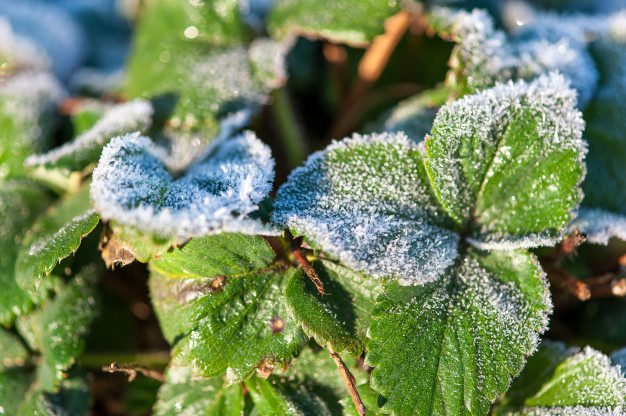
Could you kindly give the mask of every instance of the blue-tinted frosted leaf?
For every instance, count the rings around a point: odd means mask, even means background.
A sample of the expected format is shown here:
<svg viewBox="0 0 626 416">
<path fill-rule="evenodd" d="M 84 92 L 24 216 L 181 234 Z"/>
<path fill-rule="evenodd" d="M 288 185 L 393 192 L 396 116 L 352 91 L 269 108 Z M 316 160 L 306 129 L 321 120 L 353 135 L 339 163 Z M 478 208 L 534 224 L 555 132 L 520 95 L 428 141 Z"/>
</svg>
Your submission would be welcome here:
<svg viewBox="0 0 626 416">
<path fill-rule="evenodd" d="M 126 103 L 120 104 L 107 111 L 93 127 L 73 140 L 45 154 L 31 156 L 24 161 L 26 166 L 31 167 L 44 166 L 48 168 L 62 168 L 74 171 L 81 170 L 91 163 L 95 163 L 98 159 L 102 149 L 112 138 L 137 131 L 146 132 L 152 123 L 153 109 L 149 102 L 142 100 L 137 100 Z"/>
<path fill-rule="evenodd" d="M 456 56 L 458 60 L 452 60 L 452 71 L 448 77 L 449 81 L 465 90 L 472 92 L 492 86 L 496 83 L 516 79 L 531 79 L 542 74 L 557 70 L 566 75 L 579 94 L 579 101 L 583 107 L 593 95 L 598 79 L 598 73 L 587 49 L 586 42 L 578 38 L 585 32 L 580 26 L 571 31 L 556 30 L 550 35 L 535 35 L 533 31 L 527 29 L 522 34 L 510 38 L 503 32 L 495 28 L 493 20 L 486 11 L 477 9 L 471 12 L 441 8 L 436 8 L 431 15 L 431 20 L 435 30 L 457 42 Z M 570 17 L 564 17 L 560 20 L 565 20 Z"/>
<path fill-rule="evenodd" d="M 266 18 L 274 4 L 276 0 L 238 0 L 239 12 L 244 21 L 253 29 L 259 33 L 263 32 Z"/>
<path fill-rule="evenodd" d="M 441 108 L 434 122 L 432 131 L 425 144 L 427 156 L 424 162 L 438 197 L 448 214 L 463 227 L 471 227 L 472 243 L 482 248 L 511 248 L 530 247 L 552 243 L 560 238 L 562 228 L 571 220 L 571 211 L 576 208 L 582 196 L 580 186 L 584 173 L 583 162 L 587 144 L 581 139 L 584 123 L 576 105 L 575 93 L 561 76 L 550 74 L 527 84 L 522 81 L 499 85 L 483 92 L 463 98 Z"/>
<path fill-rule="evenodd" d="M 578 212 L 576 217 L 570 225 L 570 230 L 578 230 L 586 235 L 586 241 L 590 243 L 597 244 L 607 245 L 611 238 L 617 238 L 626 242 L 626 218 L 622 215 L 599 209 L 581 208 Z"/>
<path fill-rule="evenodd" d="M 165 166 L 166 155 L 164 149 L 158 147 L 148 138 L 133 134 L 114 139 L 104 149 L 98 165 L 94 171 L 91 195 L 96 209 L 105 219 L 163 236 L 186 238 L 226 231 L 256 233 L 269 232 L 266 228 L 249 218 L 249 214 L 257 210 L 259 204 L 271 190 L 274 174 L 274 163 L 269 149 L 250 131 L 236 137 L 219 140 L 208 149 L 205 156 L 189 167 L 183 176 L 175 180 Z"/>
<path fill-rule="evenodd" d="M 10 71 L 11 69 L 44 71 L 50 68 L 51 64 L 46 53 L 39 48 L 36 44 L 29 39 L 15 33 L 10 22 L 4 17 L 0 16 L 0 63 L 8 66 Z"/>
<path fill-rule="evenodd" d="M 278 190 L 272 220 L 293 230 L 296 234 L 305 236 L 309 242 L 341 261 L 347 266 L 375 277 L 394 277 L 407 284 L 418 284 L 434 280 L 455 262 L 459 237 L 441 226 L 445 221 L 432 192 L 423 165 L 419 146 L 402 133 L 361 136 L 357 135 L 332 144 L 326 150 L 312 154 L 304 166 L 292 171 L 288 181 Z"/>
<path fill-rule="evenodd" d="M 9 21 L 15 33 L 21 37 L 28 39 L 41 51 L 45 53 L 51 64 L 54 72 L 58 77 L 66 80 L 81 63 L 84 56 L 85 41 L 83 32 L 65 11 L 54 5 L 39 1 L 24 0 L 22 1 L 3 1 L 0 5 L 0 15 Z"/>
</svg>

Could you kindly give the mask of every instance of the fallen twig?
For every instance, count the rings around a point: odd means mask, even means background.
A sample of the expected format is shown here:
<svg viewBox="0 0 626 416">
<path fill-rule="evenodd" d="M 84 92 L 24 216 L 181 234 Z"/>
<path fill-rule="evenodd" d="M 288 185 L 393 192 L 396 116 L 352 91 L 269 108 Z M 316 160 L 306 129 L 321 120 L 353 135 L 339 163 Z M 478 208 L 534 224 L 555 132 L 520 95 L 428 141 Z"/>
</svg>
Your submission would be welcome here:
<svg viewBox="0 0 626 416">
<path fill-rule="evenodd" d="M 133 381 L 136 377 L 138 373 L 140 373 L 148 377 L 164 383 L 165 379 L 163 373 L 159 371 L 145 367 L 138 366 L 133 364 L 122 364 L 115 362 L 113 362 L 107 366 L 102 367 L 102 370 L 109 373 L 123 373 L 127 375 L 129 382 Z"/>
<path fill-rule="evenodd" d="M 304 271 L 311 280 L 315 286 L 319 294 L 322 295 L 326 294 L 323 284 L 317 272 L 313 266 L 306 257 L 302 251 L 300 247 L 298 247 L 291 250 L 295 258 Z"/>
</svg>

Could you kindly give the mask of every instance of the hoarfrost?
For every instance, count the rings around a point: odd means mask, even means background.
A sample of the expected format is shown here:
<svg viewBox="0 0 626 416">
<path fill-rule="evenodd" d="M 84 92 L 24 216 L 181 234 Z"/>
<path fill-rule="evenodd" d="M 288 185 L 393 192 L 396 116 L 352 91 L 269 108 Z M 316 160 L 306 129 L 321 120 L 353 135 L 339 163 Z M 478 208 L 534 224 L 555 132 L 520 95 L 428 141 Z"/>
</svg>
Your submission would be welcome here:
<svg viewBox="0 0 626 416">
<path fill-rule="evenodd" d="M 420 284 L 434 280 L 456 261 L 459 236 L 439 225 L 444 219 L 434 199 L 422 166 L 419 146 L 402 133 L 363 135 L 356 134 L 340 142 L 334 142 L 326 150 L 312 154 L 304 166 L 293 171 L 287 183 L 278 190 L 272 220 L 278 224 L 287 226 L 348 266 L 377 277 L 395 277 L 405 284 Z"/>
<path fill-rule="evenodd" d="M 529 134 L 529 149 L 533 149 L 532 144 L 537 144 L 528 160 L 540 160 L 567 150 L 572 150 L 582 164 L 587 147 L 581 137 L 584 123 L 576 105 L 575 93 L 562 76 L 555 74 L 541 76 L 531 83 L 521 81 L 501 84 L 477 94 L 465 97 L 441 108 L 434 122 L 432 134 L 426 139 L 427 156 L 425 162 L 439 199 L 450 214 L 457 222 L 464 223 L 473 218 L 479 224 L 478 235 L 473 236 L 475 243 L 482 240 L 482 248 L 513 248 L 532 247 L 552 242 L 559 238 L 559 233 L 541 228 L 535 232 L 531 230 L 502 230 L 501 218 L 525 219 L 529 225 L 534 221 L 534 207 L 531 202 L 541 193 L 545 199 L 548 191 L 560 192 L 558 177 L 554 175 L 545 175 L 528 182 L 528 186 L 518 189 L 514 195 L 507 194 L 505 189 L 498 197 L 498 206 L 480 203 L 487 189 L 497 188 L 505 172 L 511 169 L 511 163 L 520 163 L 521 158 L 512 158 L 509 143 L 501 141 L 514 119 L 521 115 L 526 116 L 516 124 L 532 121 L 536 136 Z M 567 205 L 575 206 L 582 196 L 578 190 Z M 570 218 L 560 218 L 564 225 Z M 560 199 L 549 205 L 562 204 Z"/>
<path fill-rule="evenodd" d="M 31 167 L 43 165 L 49 167 L 60 166 L 67 167 L 73 170 L 78 170 L 95 161 L 98 157 L 103 146 L 107 144 L 114 137 L 137 131 L 146 132 L 152 123 L 153 109 L 150 103 L 144 100 L 135 100 L 127 103 L 120 104 L 109 109 L 93 127 L 73 140 L 51 151 L 41 155 L 32 155 L 26 159 L 25 165 Z"/>
<path fill-rule="evenodd" d="M 577 216 L 572 222 L 569 227 L 571 231 L 578 230 L 586 234 L 586 241 L 590 243 L 597 244 L 607 245 L 611 238 L 617 238 L 626 242 L 626 217 L 622 215 L 599 209 L 581 208 L 578 212 Z"/>
<path fill-rule="evenodd" d="M 4 60 L 12 67 L 21 70 L 26 69 L 36 71 L 45 71 L 50 68 L 51 63 L 45 51 L 40 48 L 29 39 L 17 35 L 13 30 L 9 21 L 0 15 L 0 60 Z"/>
<path fill-rule="evenodd" d="M 106 219 L 159 235 L 177 237 L 183 239 L 227 231 L 257 233 L 268 229 L 253 222 L 249 215 L 258 209 L 258 205 L 271 191 L 274 174 L 274 163 L 269 149 L 251 132 L 246 132 L 237 137 L 219 140 L 213 143 L 205 158 L 190 166 L 182 177 L 175 180 L 166 168 L 164 161 L 167 157 L 165 150 L 156 146 L 151 140 L 138 134 L 131 134 L 113 139 L 104 149 L 98 165 L 94 171 L 91 194 L 96 210 Z"/>
</svg>

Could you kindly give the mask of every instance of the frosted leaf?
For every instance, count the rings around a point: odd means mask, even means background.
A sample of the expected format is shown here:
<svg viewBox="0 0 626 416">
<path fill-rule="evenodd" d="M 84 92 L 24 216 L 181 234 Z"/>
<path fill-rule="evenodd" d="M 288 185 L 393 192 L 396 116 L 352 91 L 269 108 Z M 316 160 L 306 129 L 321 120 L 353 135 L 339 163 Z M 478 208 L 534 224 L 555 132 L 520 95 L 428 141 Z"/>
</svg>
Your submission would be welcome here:
<svg viewBox="0 0 626 416">
<path fill-rule="evenodd" d="M 431 190 L 424 170 L 419 146 L 401 133 L 385 133 L 362 136 L 357 134 L 340 142 L 335 142 L 325 149 L 310 156 L 305 165 L 293 171 L 288 180 L 279 190 L 274 205 L 272 220 L 293 230 L 296 234 L 305 236 L 310 243 L 343 262 L 347 266 L 377 277 L 395 277 L 405 284 L 419 284 L 435 280 L 456 260 L 459 236 L 443 227 L 445 216 L 441 214 Z"/>
<path fill-rule="evenodd" d="M 600 415 L 622 415 L 626 405 L 626 381 L 619 365 L 614 365 L 607 356 L 589 347 L 585 347 L 582 351 L 578 352 L 574 349 L 570 349 L 558 358 L 558 364 L 545 374 L 537 375 L 528 374 L 527 378 L 539 383 L 524 399 L 522 403 L 507 405 L 500 411 L 495 412 L 499 415 L 587 415 L 591 416 Z M 533 362 L 536 358 L 532 357 L 527 368 L 524 373 L 537 370 Z"/>
<path fill-rule="evenodd" d="M 421 286 L 405 287 L 389 284 L 377 301 L 369 331 L 367 363 L 373 367 L 371 386 L 386 398 L 383 413 L 424 415 L 435 414 L 487 414 L 492 401 L 505 391 L 511 379 L 522 370 L 526 356 L 534 352 L 539 341 L 539 334 L 546 329 L 551 308 L 548 285 L 536 257 L 524 251 L 511 251 L 486 254 L 470 249 L 461 260 L 438 281 Z"/>
<path fill-rule="evenodd" d="M 117 105 L 108 110 L 93 127 L 70 142 L 42 155 L 34 155 L 27 158 L 24 164 L 28 167 L 35 167 L 39 166 L 64 168 L 75 171 L 83 169 L 89 164 L 95 162 L 100 155 L 102 148 L 114 137 L 137 131 L 146 132 L 152 124 L 153 109 L 150 103 L 144 100 L 136 100 Z"/>
<path fill-rule="evenodd" d="M 0 61 L 8 64 L 10 68 L 21 70 L 26 69 L 30 70 L 43 71 L 48 70 L 51 64 L 44 50 L 42 50 L 28 38 L 21 37 L 14 32 L 9 21 L 0 15 Z"/>
<path fill-rule="evenodd" d="M 182 239 L 226 231 L 232 231 L 257 233 L 259 227 L 247 230 L 249 215 L 258 209 L 258 205 L 271 191 L 274 174 L 274 163 L 269 149 L 251 132 L 245 132 L 239 136 L 214 142 L 204 158 L 190 166 L 180 178 L 174 179 L 165 166 L 166 152 L 146 137 L 132 134 L 113 139 L 104 149 L 98 165 L 94 171 L 91 196 L 96 208 L 103 218 L 162 236 L 176 237 Z"/>
<path fill-rule="evenodd" d="M 626 218 L 622 215 L 599 209 L 581 208 L 578 212 L 576 217 L 569 226 L 570 230 L 578 230 L 586 235 L 586 241 L 590 243 L 597 244 L 607 245 L 611 238 L 617 238 L 626 242 Z"/>
<path fill-rule="evenodd" d="M 223 140 L 234 135 L 248 124 L 252 116 L 252 112 L 248 109 L 244 109 L 230 114 L 223 118 L 220 123 L 220 129 L 217 136 L 207 136 L 206 131 L 190 131 L 165 128 L 165 140 L 159 141 L 159 145 L 164 146 L 167 150 L 167 156 L 164 161 L 168 168 L 175 173 L 182 172 L 195 160 L 202 157 L 211 142 L 216 141 Z"/>
<path fill-rule="evenodd" d="M 598 80 L 598 75 L 593 62 L 587 50 L 584 27 L 591 27 L 591 22 L 598 22 L 593 19 L 587 19 L 573 30 L 564 29 L 562 22 L 569 18 L 554 15 L 552 26 L 538 25 L 531 28 L 526 27 L 515 36 L 508 38 L 504 32 L 496 29 L 493 20 L 486 11 L 476 9 L 471 12 L 441 8 L 435 8 L 431 17 L 431 22 L 437 31 L 457 42 L 460 63 L 454 63 L 453 70 L 462 72 L 464 79 L 458 79 L 458 74 L 454 74 L 453 80 L 457 82 L 465 82 L 470 93 L 491 86 L 496 83 L 516 79 L 532 79 L 537 76 L 556 70 L 567 76 L 579 94 L 579 101 L 583 107 L 592 95 Z"/>
<path fill-rule="evenodd" d="M 33 44 L 49 58 L 55 75 L 66 81 L 82 62 L 85 50 L 85 44 L 84 33 L 68 14 L 59 7 L 39 1 L 24 0 L 22 1 L 1 1 L 0 6 L 0 15 L 10 23 L 16 35 L 29 40 Z"/>
<path fill-rule="evenodd" d="M 21 72 L 15 75 L 0 80 L 0 130 L 2 134 L 0 138 L 0 177 L 14 176 L 23 172 L 23 162 L 27 155 L 46 149 L 49 143 L 49 135 L 56 124 L 56 111 L 57 105 L 66 94 L 57 81 L 47 73 Z"/>
<path fill-rule="evenodd" d="M 611 353 L 610 358 L 611 362 L 615 365 L 621 366 L 620 367 L 621 371 L 625 378 L 626 376 L 626 348 L 622 348 Z"/>
<path fill-rule="evenodd" d="M 521 82 L 502 84 L 478 94 L 468 96 L 441 108 L 434 122 L 432 133 L 425 141 L 426 155 L 425 164 L 438 198 L 449 215 L 460 225 L 472 227 L 471 238 L 478 247 L 507 249 L 538 246 L 558 240 L 562 229 L 569 221 L 582 196 L 579 186 L 584 174 L 583 162 L 586 149 L 582 136 L 584 123 L 576 105 L 575 93 L 561 75 L 549 74 L 529 83 Z"/>
<path fill-rule="evenodd" d="M 72 91 L 85 93 L 86 92 L 91 95 L 102 96 L 106 96 L 121 90 L 124 80 L 124 72 L 122 69 L 116 70 L 104 70 L 96 68 L 83 67 L 74 73 L 69 82 L 69 87 Z"/>
</svg>

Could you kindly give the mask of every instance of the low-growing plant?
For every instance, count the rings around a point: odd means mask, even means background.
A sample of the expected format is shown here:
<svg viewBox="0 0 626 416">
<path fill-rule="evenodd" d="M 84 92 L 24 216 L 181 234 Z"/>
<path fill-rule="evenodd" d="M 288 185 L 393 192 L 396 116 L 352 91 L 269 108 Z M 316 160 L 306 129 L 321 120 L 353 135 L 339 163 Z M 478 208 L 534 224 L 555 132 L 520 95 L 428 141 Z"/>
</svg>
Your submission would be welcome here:
<svg viewBox="0 0 626 416">
<path fill-rule="evenodd" d="M 158 0 L 120 2 L 134 29 L 126 63 L 106 50 L 123 50 L 131 25 L 113 12 L 69 4 L 47 5 L 31 0 L 0 5 L 0 324 L 0 413 L 11 415 L 155 414 L 276 415 L 619 415 L 626 412 L 626 320 L 626 216 L 623 163 L 626 158 L 626 5 L 619 2 L 484 2 L 490 10 L 472 9 L 472 2 L 454 2 L 454 8 L 412 1 Z M 64 35 L 53 41 L 49 34 L 57 29 Z"/>
</svg>

